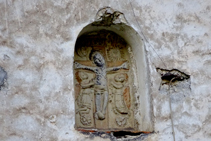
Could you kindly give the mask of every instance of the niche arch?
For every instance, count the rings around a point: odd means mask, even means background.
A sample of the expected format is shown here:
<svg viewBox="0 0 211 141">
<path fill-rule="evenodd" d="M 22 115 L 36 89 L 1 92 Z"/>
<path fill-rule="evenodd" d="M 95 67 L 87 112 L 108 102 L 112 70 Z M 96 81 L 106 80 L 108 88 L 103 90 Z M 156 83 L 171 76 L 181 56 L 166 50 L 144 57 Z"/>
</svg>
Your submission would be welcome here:
<svg viewBox="0 0 211 141">
<path fill-rule="evenodd" d="M 128 25 L 124 23 L 116 24 L 112 24 L 108 26 L 104 25 L 96 24 L 96 22 L 93 22 L 82 29 L 78 36 L 75 47 L 74 65 L 74 69 L 75 101 L 75 127 L 77 130 L 88 131 L 103 131 L 107 132 L 114 131 L 118 131 L 143 132 L 152 132 L 153 130 L 152 114 L 151 99 L 149 93 L 149 81 L 147 61 L 145 52 L 144 43 L 142 39 L 139 35 L 133 28 Z M 119 118 L 118 121 L 114 121 L 112 124 L 119 122 L 120 124 L 119 128 L 116 126 L 109 126 L 109 121 L 105 122 L 106 118 L 109 118 L 109 116 L 105 117 L 96 116 L 96 100 L 100 97 L 96 98 L 95 87 L 96 83 L 90 81 L 95 80 L 96 74 L 92 72 L 89 68 L 83 68 L 87 66 L 95 67 L 97 65 L 88 65 L 91 61 L 90 57 L 92 55 L 87 55 L 85 60 L 90 59 L 87 63 L 78 62 L 77 58 L 78 54 L 83 54 L 83 50 L 78 52 L 77 46 L 80 39 L 84 36 L 91 34 L 96 34 L 104 31 L 107 33 L 113 33 L 118 36 L 125 41 L 129 59 L 130 72 L 129 74 L 132 80 L 130 80 L 130 87 L 133 97 L 132 103 L 133 107 L 133 118 L 127 120 L 132 120 L 129 122 L 133 122 L 132 126 L 126 126 L 124 118 Z M 85 117 L 83 113 L 80 115 L 79 104 L 77 104 L 79 96 L 83 86 L 81 85 L 82 81 L 81 77 L 87 78 L 87 76 L 91 78 L 86 82 L 91 84 L 89 84 L 90 90 L 84 93 L 91 93 L 94 95 L 90 99 L 95 105 L 94 111 L 90 109 L 83 111 L 89 112 L 91 111 L 93 117 L 85 119 L 80 119 L 81 115 Z M 93 49 L 86 47 L 86 53 L 91 54 Z M 104 59 L 106 57 L 104 53 L 100 52 L 100 53 Z M 118 65 L 116 66 L 121 66 L 124 62 Z M 114 74 L 110 79 L 115 77 Z M 81 70 L 87 73 L 81 72 Z M 84 85 L 84 91 L 86 91 Z M 85 122 L 82 124 L 79 122 Z M 127 114 L 123 112 L 122 114 Z M 105 128 L 103 127 L 108 126 Z M 83 108 L 83 106 L 80 107 Z"/>
</svg>

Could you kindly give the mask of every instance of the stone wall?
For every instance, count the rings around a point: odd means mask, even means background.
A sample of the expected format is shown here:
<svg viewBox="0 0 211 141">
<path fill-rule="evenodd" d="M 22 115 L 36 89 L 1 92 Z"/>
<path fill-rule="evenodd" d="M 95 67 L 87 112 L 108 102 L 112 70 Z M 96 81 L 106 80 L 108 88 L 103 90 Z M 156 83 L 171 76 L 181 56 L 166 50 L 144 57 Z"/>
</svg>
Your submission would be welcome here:
<svg viewBox="0 0 211 141">
<path fill-rule="evenodd" d="M 76 1 L 72 0 L 18 0 L 14 1 L 10 0 L 0 0 L 0 66 L 7 72 L 7 76 L 0 90 L 0 140 L 10 141 L 21 140 L 26 141 L 41 140 L 45 141 L 92 140 L 113 140 L 117 139 L 111 134 L 103 133 L 83 133 L 79 132 L 74 129 L 74 108 L 73 67 L 74 48 L 77 37 L 83 28 L 94 21 L 96 14 L 101 8 L 109 6 L 123 13 L 129 25 L 136 30 L 139 35 L 143 38 L 148 61 L 149 79 L 149 86 L 151 98 L 152 112 L 154 123 L 154 132 L 146 135 L 126 136 L 127 139 L 153 141 L 173 140 L 172 127 L 172 121 L 176 140 L 201 140 L 205 141 L 211 139 L 211 75 L 211 19 L 211 4 L 209 0 L 202 1 L 194 0 L 167 0 L 163 1 L 155 0 L 141 0 L 137 1 L 127 0 L 80 0 Z M 168 70 L 176 69 L 190 76 L 187 80 L 175 82 L 170 85 L 166 84 L 161 85 L 161 74 L 157 72 L 157 68 Z M 172 107 L 172 112 L 170 112 L 170 104 Z M 118 140 L 125 140 L 121 138 Z"/>
</svg>

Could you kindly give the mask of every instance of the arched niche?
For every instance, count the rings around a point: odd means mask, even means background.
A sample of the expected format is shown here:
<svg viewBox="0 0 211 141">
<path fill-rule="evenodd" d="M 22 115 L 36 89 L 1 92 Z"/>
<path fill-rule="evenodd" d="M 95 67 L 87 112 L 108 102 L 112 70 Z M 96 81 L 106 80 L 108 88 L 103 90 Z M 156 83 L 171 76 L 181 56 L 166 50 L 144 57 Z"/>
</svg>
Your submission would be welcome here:
<svg viewBox="0 0 211 141">
<path fill-rule="evenodd" d="M 76 42 L 75 49 L 74 64 L 75 106 L 75 127 L 77 130 L 90 131 L 104 131 L 108 132 L 113 131 L 119 131 L 142 132 L 152 132 L 153 130 L 151 99 L 150 99 L 148 82 L 149 84 L 148 75 L 148 69 L 144 45 L 142 39 L 136 31 L 131 27 L 123 23 L 119 24 L 115 24 L 107 26 L 96 25 L 92 23 L 83 28 L 79 34 Z M 103 115 L 101 110 L 96 110 L 99 103 L 95 103 L 98 100 L 103 98 L 98 96 L 100 92 L 96 82 L 97 78 L 97 73 L 92 69 L 95 67 L 99 67 L 96 63 L 97 62 L 93 63 L 93 59 L 95 55 L 89 55 L 97 51 L 100 55 L 106 62 L 106 55 L 95 48 L 93 52 L 93 45 L 84 47 L 87 49 L 78 52 L 78 45 L 82 41 L 84 41 L 80 39 L 89 35 L 101 33 L 100 32 L 104 31 L 108 33 L 112 33 L 124 40 L 126 47 L 128 55 L 127 59 L 122 61 L 122 63 L 116 63 L 116 65 L 106 65 L 106 68 L 113 67 L 118 67 L 124 65 L 125 62 L 128 62 L 129 66 L 129 71 L 123 68 L 116 70 L 123 74 L 128 74 L 124 79 L 129 76 L 128 82 L 129 81 L 125 87 L 129 87 L 129 90 L 131 98 L 130 100 L 132 109 L 130 109 L 132 112 L 132 119 L 130 114 L 130 117 L 125 120 L 125 118 L 129 113 L 120 111 L 116 116 L 112 117 L 112 114 L 108 114 L 108 112 L 115 113 L 114 109 L 112 108 L 109 109 L 109 95 L 112 94 L 114 95 L 122 92 L 112 92 L 111 88 L 117 91 L 123 91 L 125 90 L 120 90 L 120 88 L 113 88 L 111 80 L 115 81 L 115 78 L 119 72 L 114 72 L 111 76 L 107 71 L 106 73 L 106 81 L 111 81 L 106 83 L 107 90 L 101 90 L 108 92 L 108 103 L 105 114 Z M 86 96 L 80 99 L 86 99 L 85 103 L 88 101 L 92 102 L 92 108 L 83 107 L 84 104 L 78 104 L 78 101 L 84 101 L 82 100 L 78 100 L 80 96 L 78 95 L 83 95 L 83 91 L 85 91 L 84 94 L 89 93 L 93 96 L 88 97 Z M 86 58 L 82 59 L 78 59 L 79 54 L 83 54 L 83 51 L 87 51 Z M 82 83 L 84 77 L 87 81 L 88 89 L 90 90 L 84 90 L 86 89 L 85 82 L 83 85 Z M 87 112 L 91 115 L 86 116 Z M 131 125 L 125 124 L 126 121 Z M 84 59 L 87 62 L 83 62 Z M 90 77 L 90 80 L 86 79 Z M 97 90 L 99 93 L 97 95 Z M 109 74 L 109 78 L 107 78 Z"/>
</svg>

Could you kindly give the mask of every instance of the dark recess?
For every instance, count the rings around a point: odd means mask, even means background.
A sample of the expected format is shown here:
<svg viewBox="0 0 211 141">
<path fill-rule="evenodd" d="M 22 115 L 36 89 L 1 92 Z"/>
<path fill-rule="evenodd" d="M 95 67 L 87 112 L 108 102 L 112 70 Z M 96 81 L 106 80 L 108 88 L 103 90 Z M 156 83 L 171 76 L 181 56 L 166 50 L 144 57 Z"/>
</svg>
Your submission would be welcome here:
<svg viewBox="0 0 211 141">
<path fill-rule="evenodd" d="M 117 131 L 119 132 L 113 132 L 113 136 L 117 137 L 115 138 L 120 138 L 130 136 L 137 136 L 143 134 L 142 132 L 132 133 L 134 132 L 121 131 Z"/>
<path fill-rule="evenodd" d="M 180 71 L 176 69 L 169 70 L 158 68 L 157 67 L 157 71 L 161 74 L 161 79 L 165 81 L 170 81 L 168 82 L 173 81 L 171 82 L 178 81 L 182 81 L 186 79 L 189 79 L 190 77 L 190 75 L 184 74 L 186 73 Z"/>
<path fill-rule="evenodd" d="M 7 73 L 0 65 L 0 89 L 1 91 L 1 87 L 4 86 L 4 82 L 6 78 L 7 80 Z"/>
</svg>

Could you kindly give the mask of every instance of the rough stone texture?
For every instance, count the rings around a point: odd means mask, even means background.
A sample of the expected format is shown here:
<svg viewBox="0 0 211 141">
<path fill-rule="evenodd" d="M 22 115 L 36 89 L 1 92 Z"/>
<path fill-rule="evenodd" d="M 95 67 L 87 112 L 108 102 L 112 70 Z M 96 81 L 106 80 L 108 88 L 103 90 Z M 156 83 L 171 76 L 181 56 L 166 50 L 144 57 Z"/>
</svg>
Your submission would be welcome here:
<svg viewBox="0 0 211 141">
<path fill-rule="evenodd" d="M 96 136 L 93 134 L 82 134 L 74 129 L 74 104 L 72 67 L 75 42 L 80 31 L 87 25 L 94 21 L 95 15 L 99 9 L 109 6 L 123 13 L 130 26 L 134 28 L 144 40 L 148 61 L 150 80 L 150 93 L 152 97 L 152 101 L 155 133 L 145 136 L 143 140 L 151 141 L 152 140 L 173 140 L 170 118 L 169 101 L 167 94 L 168 91 L 166 86 L 159 90 L 161 80 L 156 68 L 171 69 L 177 69 L 191 76 L 188 82 L 184 81 L 175 85 L 171 95 L 174 125 L 176 140 L 190 141 L 199 140 L 207 141 L 211 139 L 211 86 L 211 25 L 211 4 L 209 0 L 202 1 L 194 0 L 168 0 L 163 1 L 151 0 L 138 0 L 134 1 L 126 0 L 92 0 L 80 0 L 76 1 L 72 0 L 14 0 L 0 0 L 0 66 L 6 70 L 8 75 L 8 84 L 7 89 L 0 90 L 0 140 L 6 141 L 23 140 L 23 141 L 34 140 L 52 141 L 57 140 L 61 141 L 74 140 L 112 140 L 115 138 L 102 134 Z"/>
</svg>

